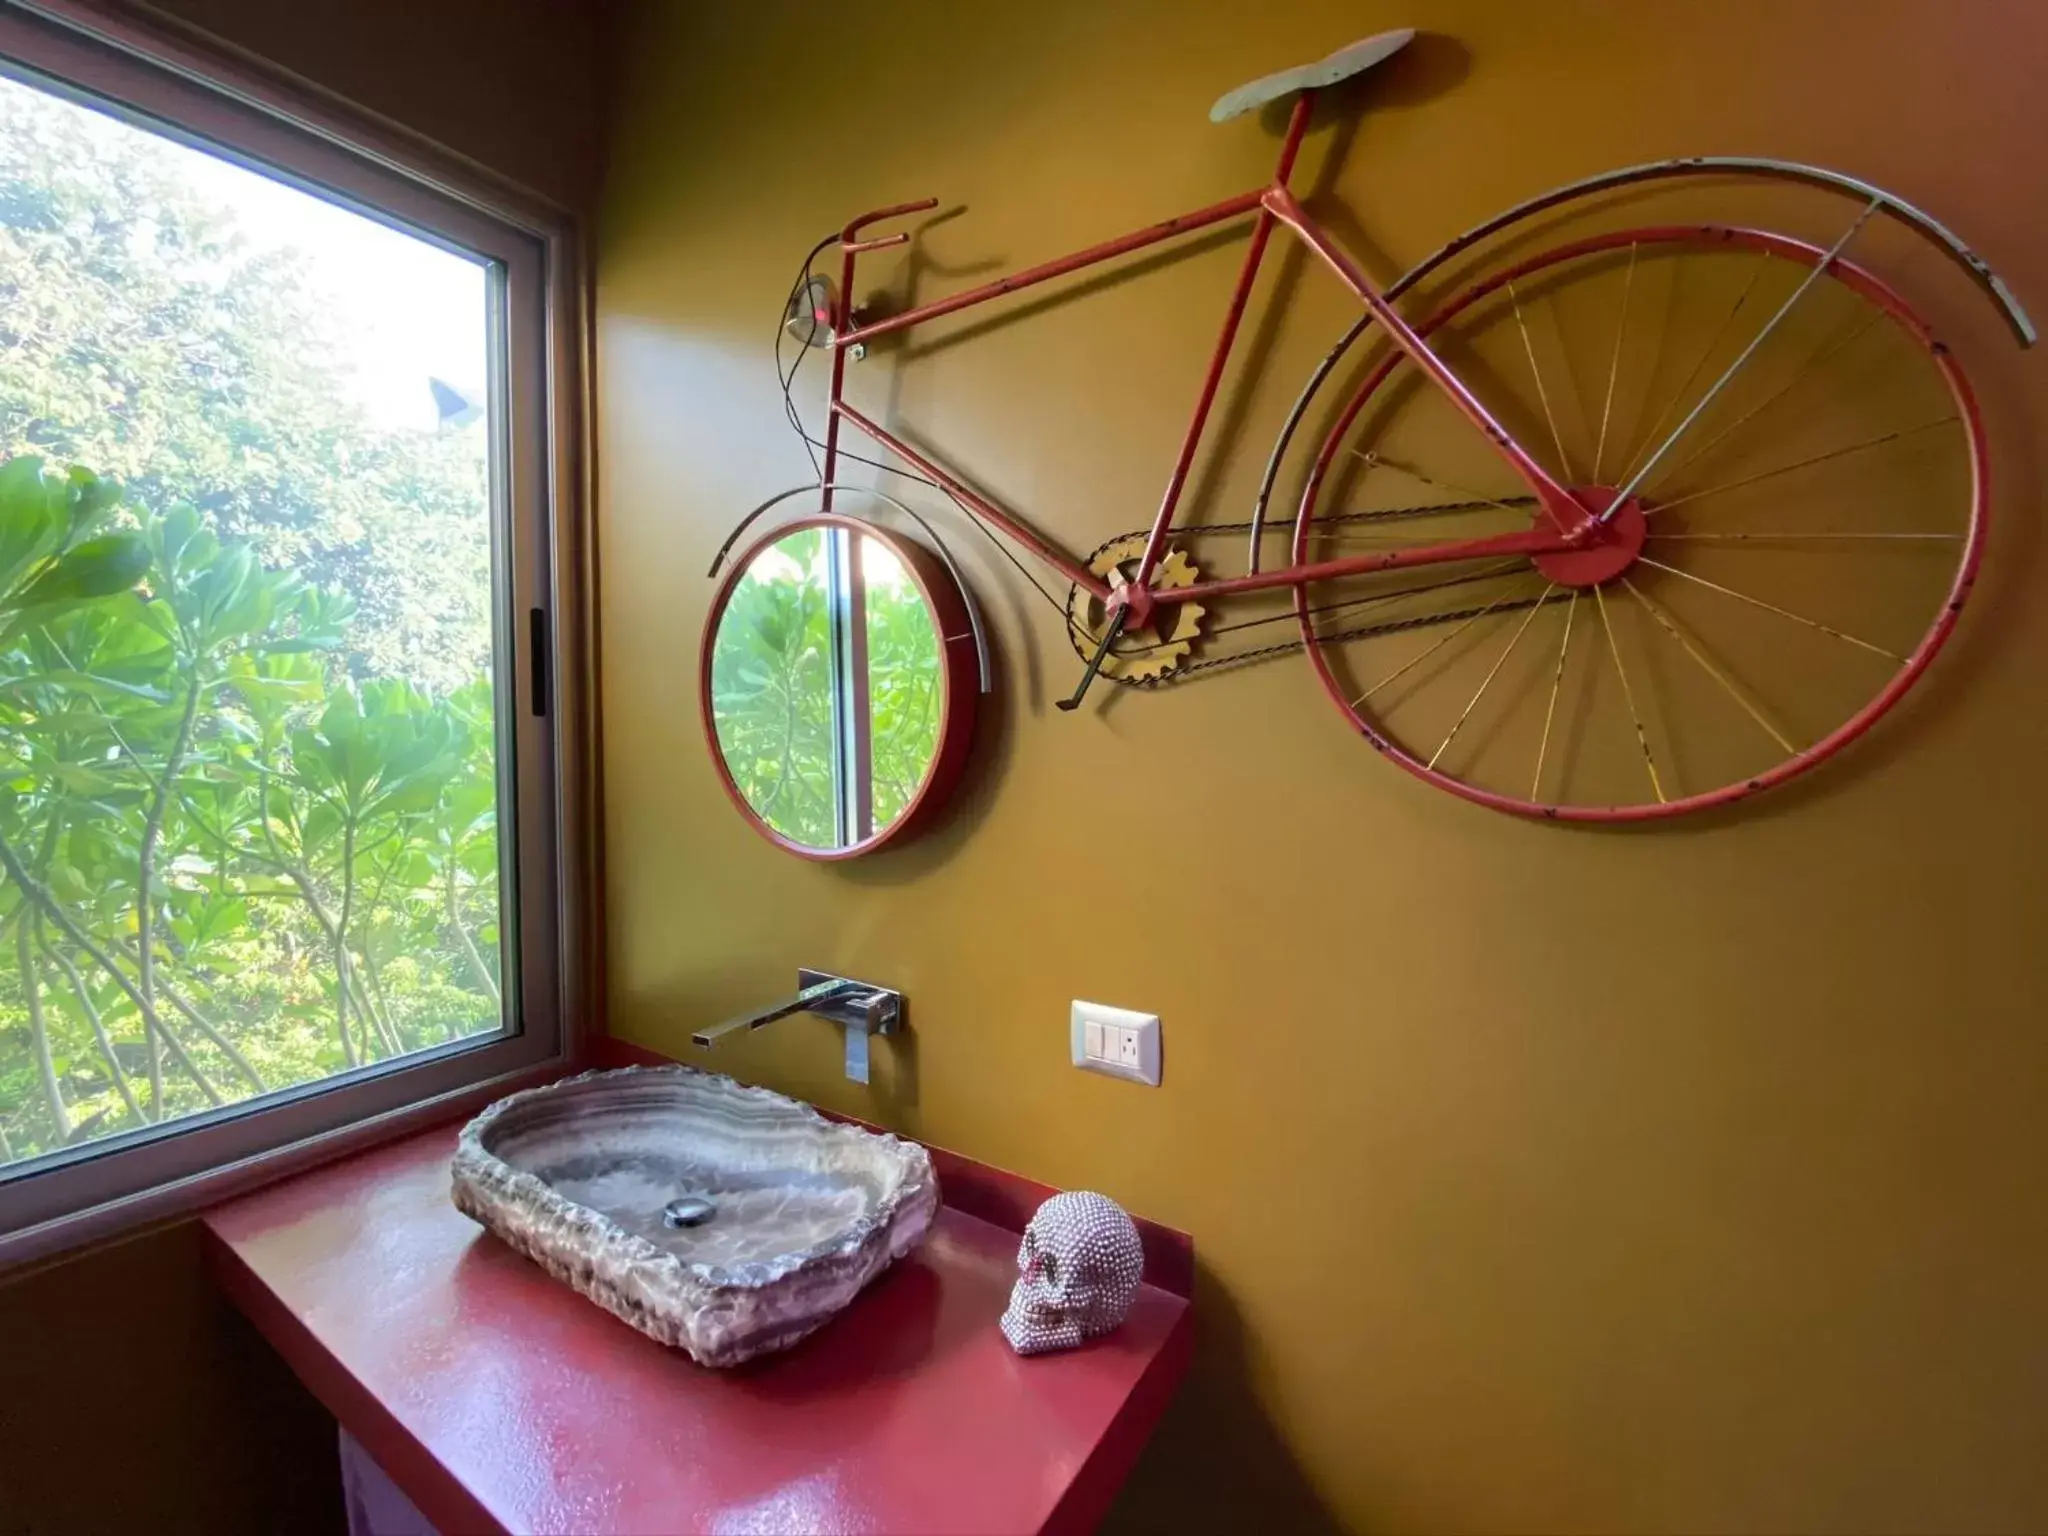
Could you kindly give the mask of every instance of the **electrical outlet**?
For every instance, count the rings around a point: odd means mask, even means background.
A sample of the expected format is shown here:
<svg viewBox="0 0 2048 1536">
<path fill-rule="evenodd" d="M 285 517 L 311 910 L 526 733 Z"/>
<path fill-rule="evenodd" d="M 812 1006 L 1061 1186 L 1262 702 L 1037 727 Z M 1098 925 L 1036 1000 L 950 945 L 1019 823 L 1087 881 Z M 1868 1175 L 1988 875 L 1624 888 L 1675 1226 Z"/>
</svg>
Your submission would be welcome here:
<svg viewBox="0 0 2048 1536">
<path fill-rule="evenodd" d="M 1071 1003 L 1070 1026 L 1072 1063 L 1087 1070 L 1157 1087 L 1161 1074 L 1161 1030 L 1158 1016 L 1079 1000 Z"/>
</svg>

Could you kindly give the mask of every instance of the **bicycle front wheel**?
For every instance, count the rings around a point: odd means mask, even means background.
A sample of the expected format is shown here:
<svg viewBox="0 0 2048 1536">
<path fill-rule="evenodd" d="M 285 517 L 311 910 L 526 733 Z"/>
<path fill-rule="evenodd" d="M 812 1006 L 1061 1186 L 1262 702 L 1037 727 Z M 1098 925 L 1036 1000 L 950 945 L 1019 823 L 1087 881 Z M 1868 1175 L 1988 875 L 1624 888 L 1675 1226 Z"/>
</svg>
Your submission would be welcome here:
<svg viewBox="0 0 2048 1536">
<path fill-rule="evenodd" d="M 1983 434 L 1971 389 L 1956 360 L 1894 290 L 1871 273 L 1798 238 L 1752 229 L 1694 225 L 1613 230 L 1520 259 L 1460 291 L 1415 328 L 1511 433 L 1615 532 L 1598 551 L 1427 567 L 1298 588 L 1295 604 L 1308 658 L 1339 711 L 1384 754 L 1428 783 L 1495 808 L 1563 820 L 1620 821 L 1666 816 L 1737 800 L 1816 767 L 1868 730 L 1923 674 L 1950 633 L 1981 561 L 1989 497 Z M 1541 516 L 1528 492 L 1405 356 L 1390 350 L 1340 411 L 1311 469 L 1293 532 L 1297 563 L 1525 528 Z"/>
</svg>

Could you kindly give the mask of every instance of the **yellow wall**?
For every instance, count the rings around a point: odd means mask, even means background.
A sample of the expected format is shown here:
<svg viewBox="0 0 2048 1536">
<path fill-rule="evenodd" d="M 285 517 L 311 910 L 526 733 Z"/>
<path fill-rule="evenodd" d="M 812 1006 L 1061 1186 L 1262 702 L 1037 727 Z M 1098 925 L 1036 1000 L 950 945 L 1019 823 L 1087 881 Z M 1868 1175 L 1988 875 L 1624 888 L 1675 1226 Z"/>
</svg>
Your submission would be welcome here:
<svg viewBox="0 0 2048 1536">
<path fill-rule="evenodd" d="M 1345 145 L 1320 206 L 1384 278 L 1478 216 L 1559 180 L 1644 157 L 1699 151 L 1778 153 L 1863 173 L 1954 221 L 2048 317 L 2047 13 L 2027 1 L 1699 0 L 1617 3 L 1044 0 L 1024 7 L 856 0 L 840 7 L 644 4 L 624 41 L 599 258 L 604 644 L 612 1028 L 686 1058 L 691 1026 L 788 991 L 798 963 L 840 968 L 906 989 L 916 1032 L 864 1092 L 839 1077 L 836 1031 L 798 1018 L 720 1048 L 716 1065 L 1066 1185 L 1095 1187 L 1195 1234 L 1204 1263 L 1202 1362 L 1120 1512 L 1126 1522 L 1427 1529 L 2038 1529 L 2047 1524 L 2048 1241 L 2038 1188 L 2048 1148 L 2048 951 L 2041 942 L 2048 605 L 2041 604 L 2038 448 L 2048 428 L 2048 356 L 2021 355 L 1947 273 L 1920 267 L 1984 390 L 2003 478 L 1987 586 L 1922 697 L 1822 781 L 1709 823 L 1620 836 L 1511 822 L 1414 784 L 1346 732 L 1297 661 L 1062 716 L 1047 707 L 1077 671 L 1053 621 L 970 533 L 955 540 L 1000 631 L 1002 704 L 970 793 L 937 836 L 848 868 L 811 866 L 771 851 L 725 805 L 698 734 L 694 668 L 710 552 L 749 504 L 807 473 L 779 417 L 765 350 L 794 266 L 813 238 L 863 208 L 931 193 L 968 211 L 931 234 L 921 296 L 1231 193 L 1265 173 L 1273 143 L 1252 120 L 1211 128 L 1204 111 L 1223 88 L 1395 23 L 1448 35 L 1399 68 Z M 867 363 L 855 389 L 1079 548 L 1149 518 L 1238 249 L 1234 244 L 898 365 Z M 1327 283 L 1303 280 L 1233 451 L 1205 484 L 1236 517 L 1283 403 L 1345 316 Z M 1165 1017 L 1166 1086 L 1153 1092 L 1076 1072 L 1066 1063 L 1066 1003 L 1077 996 L 1155 1009 Z"/>
</svg>

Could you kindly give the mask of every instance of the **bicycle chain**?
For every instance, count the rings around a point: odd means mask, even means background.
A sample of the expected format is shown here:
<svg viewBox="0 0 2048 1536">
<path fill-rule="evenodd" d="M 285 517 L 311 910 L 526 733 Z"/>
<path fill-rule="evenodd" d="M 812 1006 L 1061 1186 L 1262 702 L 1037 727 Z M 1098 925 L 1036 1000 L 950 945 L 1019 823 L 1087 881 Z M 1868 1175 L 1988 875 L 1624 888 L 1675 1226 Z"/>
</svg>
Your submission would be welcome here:
<svg viewBox="0 0 2048 1536">
<path fill-rule="evenodd" d="M 1144 678 L 1117 677 L 1106 672 L 1098 674 L 1105 681 L 1128 688 L 1149 689 L 1163 687 L 1194 673 L 1304 650 L 1306 642 L 1299 638 L 1222 656 L 1194 659 L 1163 674 Z M 1469 620 L 1487 612 L 1516 612 L 1555 598 L 1541 597 L 1464 610 L 1418 616 L 1345 630 L 1319 637 L 1324 643 L 1338 643 L 1390 634 L 1431 624 Z M 1476 499 L 1404 508 L 1336 514 L 1316 520 L 1325 524 L 1395 521 L 1491 507 L 1535 506 L 1534 496 L 1502 499 Z M 1179 526 L 1171 531 L 1177 537 L 1251 532 L 1255 526 L 1264 529 L 1281 525 L 1246 522 Z M 1145 536 L 1145 529 L 1113 535 L 1086 557 L 1089 564 L 1113 546 L 1128 539 Z M 1069 642 L 1085 658 L 1071 622 L 1067 626 Z M 1286 622 L 1282 615 L 1271 622 Z"/>
</svg>

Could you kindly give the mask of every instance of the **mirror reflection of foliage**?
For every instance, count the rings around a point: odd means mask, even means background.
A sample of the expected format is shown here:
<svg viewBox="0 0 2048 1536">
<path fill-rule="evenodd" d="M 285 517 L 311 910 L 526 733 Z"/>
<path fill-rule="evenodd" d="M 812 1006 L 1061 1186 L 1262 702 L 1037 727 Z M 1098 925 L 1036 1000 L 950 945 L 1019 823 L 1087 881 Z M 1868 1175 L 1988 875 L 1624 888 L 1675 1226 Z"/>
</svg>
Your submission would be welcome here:
<svg viewBox="0 0 2048 1536">
<path fill-rule="evenodd" d="M 835 805 L 829 582 L 826 531 L 814 528 L 792 533 L 755 557 L 733 587 L 714 640 L 711 683 L 714 724 L 725 765 L 746 802 L 777 832 L 805 846 L 828 847 L 838 844 Z"/>
<path fill-rule="evenodd" d="M 831 647 L 834 601 L 829 547 L 838 533 L 813 527 L 786 535 L 755 555 L 733 586 L 713 642 L 711 703 L 720 752 L 739 792 L 758 815 L 780 834 L 808 847 L 840 847 L 845 839 L 836 819 L 835 689 L 852 697 L 864 685 L 869 708 L 872 824 L 879 831 L 900 818 L 922 784 L 936 751 L 944 700 L 939 637 L 922 591 L 884 543 L 862 537 L 867 672 L 864 678 L 835 676 Z"/>
<path fill-rule="evenodd" d="M 872 741 L 872 772 L 875 827 L 884 828 L 904 813 L 922 783 L 936 753 L 944 685 L 936 625 L 919 589 L 905 572 L 899 581 L 870 580 L 865 589 Z M 881 566 L 872 553 L 881 546 L 868 540 L 870 567 Z"/>
<path fill-rule="evenodd" d="M 298 1083 L 498 1026 L 496 788 L 490 690 L 479 681 L 437 698 L 405 679 L 355 680 L 340 660 L 361 620 L 351 599 L 261 564 L 250 541 L 220 538 L 189 506 L 159 514 L 128 503 L 96 476 L 19 457 L 0 465 L 0 989 L 0 1159 L 14 1160 Z"/>
</svg>

